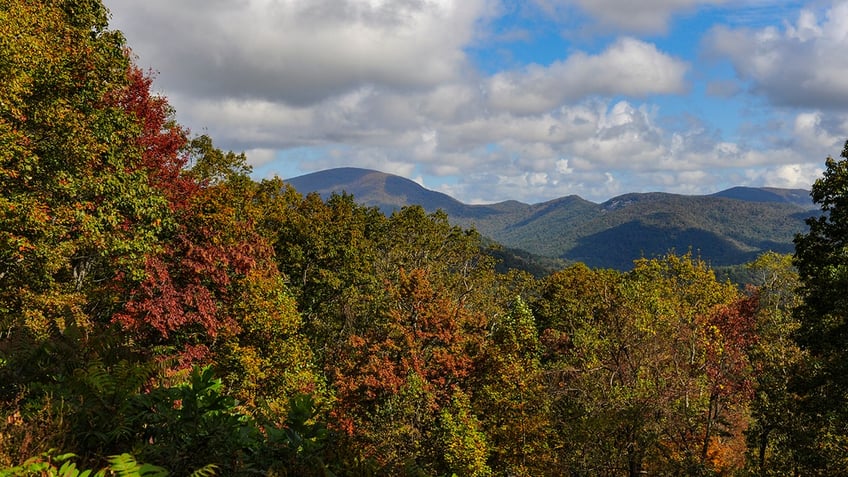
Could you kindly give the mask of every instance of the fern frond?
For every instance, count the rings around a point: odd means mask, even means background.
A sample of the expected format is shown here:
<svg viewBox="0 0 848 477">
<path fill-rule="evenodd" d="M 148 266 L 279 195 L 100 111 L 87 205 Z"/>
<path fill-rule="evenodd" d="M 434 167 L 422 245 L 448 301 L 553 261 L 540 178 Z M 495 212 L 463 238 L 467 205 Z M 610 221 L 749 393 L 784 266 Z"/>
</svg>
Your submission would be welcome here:
<svg viewBox="0 0 848 477">
<path fill-rule="evenodd" d="M 115 385 L 115 379 L 110 374 L 103 363 L 100 359 L 94 359 L 89 363 L 87 367 L 79 368 L 73 370 L 73 375 L 80 384 L 95 391 L 100 394 L 105 394 L 113 392 Z"/>
<path fill-rule="evenodd" d="M 116 472 L 118 477 L 168 477 L 168 471 L 160 467 L 149 464 L 139 464 L 132 455 L 125 453 L 119 455 L 111 456 L 108 460 L 110 464 L 110 470 Z"/>
<path fill-rule="evenodd" d="M 0 477 L 26 477 L 34 475 L 53 477 L 90 477 L 91 470 L 82 471 L 78 470 L 75 463 L 71 460 L 77 455 L 69 453 L 53 456 L 57 449 L 52 449 L 43 453 L 28 459 L 22 464 L 15 467 L 4 469 L 0 469 Z M 55 465 L 61 463 L 61 467 L 57 469 Z"/>
<path fill-rule="evenodd" d="M 217 475 L 216 472 L 217 466 L 214 464 L 209 464 L 205 466 L 192 472 L 189 477 L 209 477 Z"/>
<path fill-rule="evenodd" d="M 62 476 L 74 477 L 78 477 L 80 475 L 80 471 L 76 468 L 76 464 L 71 461 L 66 461 L 59 469 L 58 474 Z"/>
</svg>

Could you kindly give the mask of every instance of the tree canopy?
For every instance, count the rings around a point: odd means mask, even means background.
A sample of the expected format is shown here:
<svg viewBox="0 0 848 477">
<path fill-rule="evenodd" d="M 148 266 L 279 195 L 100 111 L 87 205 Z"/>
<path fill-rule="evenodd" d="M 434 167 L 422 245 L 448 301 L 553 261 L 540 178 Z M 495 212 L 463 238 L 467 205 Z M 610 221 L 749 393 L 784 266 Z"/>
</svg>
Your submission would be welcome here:
<svg viewBox="0 0 848 477">
<path fill-rule="evenodd" d="M 121 34 L 108 28 L 108 13 L 99 1 L 9 0 L 0 4 L 0 475 L 458 475 L 840 475 L 848 465 L 846 322 L 848 161 L 830 160 L 812 195 L 824 211 L 796 241 L 796 257 L 767 253 L 749 265 L 753 282 L 746 288 L 718 279 L 709 265 L 695 256 L 670 253 L 637 261 L 628 273 L 575 264 L 538 279 L 518 270 L 500 271 L 479 232 L 454 225 L 446 214 L 411 205 L 388 216 L 345 195 L 303 195 L 278 178 L 255 179 L 245 154 L 218 149 L 210 136 L 194 136 L 178 123 L 166 99 L 151 92 L 152 77 L 136 66 Z"/>
<path fill-rule="evenodd" d="M 821 206 L 822 215 L 808 219 L 809 231 L 796 237 L 796 253 L 794 262 L 797 267 L 801 286 L 799 290 L 801 301 L 795 315 L 800 325 L 795 335 L 798 346 L 807 354 L 800 363 L 792 387 L 800 399 L 799 446 L 803 452 L 799 454 L 800 466 L 826 474 L 844 470 L 848 464 L 848 402 L 846 398 L 848 391 L 848 300 L 844 291 L 848 288 L 848 152 L 847 141 L 839 159 L 826 158 L 824 175 L 814 183 L 811 194 L 815 202 Z"/>
</svg>

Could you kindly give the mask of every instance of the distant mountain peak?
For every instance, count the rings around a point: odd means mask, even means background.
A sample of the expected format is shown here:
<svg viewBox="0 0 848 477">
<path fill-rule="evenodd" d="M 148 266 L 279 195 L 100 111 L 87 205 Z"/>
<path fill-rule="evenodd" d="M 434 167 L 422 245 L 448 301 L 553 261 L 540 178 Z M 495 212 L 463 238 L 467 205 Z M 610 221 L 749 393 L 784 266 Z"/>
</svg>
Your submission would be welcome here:
<svg viewBox="0 0 848 477">
<path fill-rule="evenodd" d="M 429 212 L 442 209 L 453 223 L 465 227 L 474 227 L 483 235 L 508 247 L 555 259 L 584 262 L 589 266 L 628 269 L 634 259 L 661 255 L 673 250 L 694 250 L 715 266 L 744 263 L 769 250 L 784 253 L 791 251 L 793 237 L 807 228 L 804 219 L 813 214 L 815 209 L 807 191 L 792 189 L 735 187 L 714 194 L 693 196 L 658 192 L 622 194 L 599 205 L 572 195 L 530 205 L 512 200 L 483 205 L 467 205 L 445 194 L 429 190 L 406 178 L 368 169 L 345 167 L 303 175 L 286 181 L 302 193 L 318 192 L 325 197 L 334 192 L 352 194 L 359 204 L 379 207 L 386 215 L 407 205 L 420 205 Z"/>
<path fill-rule="evenodd" d="M 427 189 L 412 180 L 399 176 L 374 170 L 351 167 L 343 167 L 316 172 L 285 180 L 299 191 L 303 193 L 317 192 L 326 198 L 333 193 L 351 193 L 361 204 L 377 207 L 388 214 L 404 206 L 416 204 L 435 209 L 442 209 L 449 214 L 460 213 L 461 209 L 468 206 L 445 194 Z"/>
<path fill-rule="evenodd" d="M 809 208 L 814 208 L 814 204 L 811 199 L 809 191 L 801 189 L 785 189 L 770 187 L 758 187 L 737 186 L 710 195 L 716 197 L 728 198 L 753 202 L 780 203 L 790 203 Z"/>
</svg>

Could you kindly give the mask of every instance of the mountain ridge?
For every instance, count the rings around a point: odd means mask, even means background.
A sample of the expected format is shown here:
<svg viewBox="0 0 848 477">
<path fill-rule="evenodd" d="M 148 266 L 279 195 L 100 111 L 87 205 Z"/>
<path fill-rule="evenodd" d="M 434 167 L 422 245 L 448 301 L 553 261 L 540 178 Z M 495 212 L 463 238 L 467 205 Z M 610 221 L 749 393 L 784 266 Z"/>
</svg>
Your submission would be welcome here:
<svg viewBox="0 0 848 477">
<path fill-rule="evenodd" d="M 765 251 L 792 252 L 794 235 L 806 230 L 804 219 L 817 213 L 808 191 L 797 189 L 735 187 L 707 195 L 685 195 L 661 192 L 627 193 L 600 203 L 591 202 L 576 195 L 570 195 L 535 204 L 511 200 L 488 204 L 466 204 L 446 194 L 428 189 L 406 178 L 368 169 L 348 167 L 321 171 L 285 180 L 301 193 L 319 192 L 325 198 L 333 193 L 349 193 L 361 205 L 377 207 L 386 214 L 407 205 L 420 205 L 429 212 L 442 209 L 454 224 L 477 229 L 481 234 L 505 246 L 538 255 L 572 262 L 581 261 L 592 267 L 629 269 L 635 259 L 660 255 L 672 250 L 680 253 L 691 250 L 717 266 L 737 265 L 749 261 Z"/>
</svg>

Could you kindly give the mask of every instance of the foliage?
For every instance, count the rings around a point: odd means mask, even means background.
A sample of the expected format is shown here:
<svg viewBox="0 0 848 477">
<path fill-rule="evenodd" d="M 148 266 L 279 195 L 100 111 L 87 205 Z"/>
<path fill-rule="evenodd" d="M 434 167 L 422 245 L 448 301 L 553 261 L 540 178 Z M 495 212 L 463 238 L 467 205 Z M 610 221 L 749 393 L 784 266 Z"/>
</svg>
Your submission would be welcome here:
<svg viewBox="0 0 848 477">
<path fill-rule="evenodd" d="M 470 316 L 462 306 L 442 296 L 430 281 L 426 272 L 420 269 L 407 273 L 401 270 L 398 284 L 390 286 L 389 293 L 395 303 L 387 313 L 387 319 L 382 326 L 373 326 L 363 334 L 350 335 L 347 347 L 338 355 L 344 359 L 337 363 L 334 372 L 338 403 L 337 411 L 345 430 L 362 437 L 364 447 L 380 461 L 392 466 L 406 465 L 408 457 L 426 449 L 423 443 L 434 436 L 439 411 L 450 402 L 450 390 L 453 386 L 462 385 L 469 376 L 473 362 L 467 352 L 470 338 L 463 333 L 463 324 Z M 387 440 L 386 434 L 404 433 Z"/>
<path fill-rule="evenodd" d="M 73 460 L 75 455 L 70 453 L 66 454 L 56 455 L 52 452 L 48 451 L 36 457 L 31 458 L 22 464 L 5 470 L 0 469 L 0 476 L 7 477 L 37 475 L 52 477 L 104 477 L 108 475 L 115 475 L 121 477 L 165 477 L 170 474 L 163 468 L 147 464 L 138 463 L 131 455 L 127 454 L 116 455 L 109 458 L 109 466 L 96 472 L 89 470 L 79 470 Z M 191 473 L 191 477 L 199 477 L 215 475 L 212 466 Z"/>
<path fill-rule="evenodd" d="M 380 308 L 384 294 L 382 284 L 374 269 L 377 236 L 385 225 L 386 218 L 376 210 L 358 206 L 350 196 L 334 196 L 324 203 L 316 193 L 303 198 L 279 179 L 263 181 L 256 196 L 264 213 L 258 225 L 273 245 L 278 268 L 288 279 L 288 285 L 297 302 L 297 307 L 302 317 L 304 334 L 309 337 L 311 347 L 317 355 L 318 362 L 322 368 L 333 361 L 336 346 L 346 340 L 346 336 L 354 330 L 365 328 Z"/>
<path fill-rule="evenodd" d="M 737 302 L 737 292 L 734 286 L 717 282 L 709 267 L 689 256 L 668 255 L 662 259 L 638 261 L 631 273 L 594 271 L 578 266 L 550 277 L 535 308 L 545 326 L 546 364 L 556 402 L 554 419 L 562 434 L 575 436 L 575 441 L 559 449 L 562 461 L 579 472 L 600 473 L 680 472 L 693 476 L 723 469 L 727 463 L 714 461 L 726 443 L 716 439 L 718 431 L 742 434 L 732 427 L 731 411 L 745 409 L 745 393 L 730 393 L 731 389 L 746 389 L 749 370 L 743 354 L 751 337 L 744 327 L 751 309 L 747 302 Z M 724 350 L 734 345 L 743 355 L 727 356 Z"/>
<path fill-rule="evenodd" d="M 284 476 L 333 475 L 329 467 L 337 463 L 325 461 L 329 445 L 332 438 L 332 433 L 323 422 L 319 422 L 320 416 L 314 400 L 312 396 L 300 394 L 290 398 L 289 413 L 283 427 L 265 426 L 264 430 L 267 434 L 270 446 L 269 453 L 274 457 L 270 467 L 274 475 Z"/>
<path fill-rule="evenodd" d="M 106 30 L 106 9 L 98 2 L 37 2 L 14 0 L 0 6 L 0 45 L 4 54 L 0 66 L 0 145 L 0 270 L 0 322 L 6 332 L 0 344 L 0 352 L 5 357 L 0 363 L 5 399 L 22 391 L 28 381 L 56 375 L 65 356 L 51 364 L 31 359 L 48 350 L 73 349 L 66 341 L 85 340 L 98 327 L 108 322 L 123 297 L 118 282 L 121 276 L 136 277 L 143 273 L 144 255 L 156 251 L 158 238 L 170 224 L 167 198 L 152 186 L 136 140 L 141 128 L 136 116 L 111 99 L 129 86 L 129 62 L 125 54 L 121 34 Z M 17 354 L 20 349 L 30 349 L 31 353 Z"/>
<path fill-rule="evenodd" d="M 481 430 L 481 423 L 472 412 L 469 397 L 460 390 L 456 390 L 449 407 L 442 410 L 440 417 L 440 425 L 442 436 L 442 446 L 445 450 L 445 460 L 449 469 L 456 475 L 472 477 L 482 477 L 491 475 L 491 470 L 486 463 L 487 454 L 489 450 L 486 440 L 486 436 Z"/>
<path fill-rule="evenodd" d="M 811 194 L 814 202 L 820 205 L 824 215 L 808 219 L 809 232 L 796 237 L 795 263 L 801 285 L 799 292 L 802 301 L 795 311 L 795 316 L 800 325 L 795 335 L 797 344 L 806 355 L 796 370 L 791 388 L 799 397 L 800 422 L 797 429 L 798 439 L 794 445 L 798 449 L 799 465 L 809 473 L 831 474 L 847 467 L 848 445 L 848 407 L 845 402 L 848 391 L 848 362 L 845 344 L 848 340 L 848 299 L 844 291 L 848 285 L 848 254 L 845 247 L 848 234 L 848 140 L 841 154 L 842 160 L 826 159 L 824 176 L 815 181 Z"/>
<path fill-rule="evenodd" d="M 290 396 L 307 393 L 323 394 L 325 387 L 313 364 L 314 358 L 306 338 L 301 332 L 301 321 L 296 305 L 281 276 L 274 270 L 254 270 L 244 277 L 239 298 L 230 309 L 233 314 L 240 317 L 240 333 L 219 345 L 214 355 L 216 371 L 222 378 L 227 387 L 242 404 L 256 409 L 256 413 L 279 423 L 286 416 Z"/>
<path fill-rule="evenodd" d="M 247 416 L 239 415 L 235 410 L 236 400 L 222 393 L 221 380 L 213 378 L 212 369 L 208 368 L 193 368 L 187 383 L 173 387 L 160 387 L 134 397 L 133 404 L 137 411 L 134 417 L 139 425 L 133 427 L 140 432 L 138 442 L 147 442 L 139 451 L 142 458 L 152 462 L 165 463 L 176 473 L 183 474 L 210 462 L 219 466 L 225 474 L 230 474 L 242 465 L 258 438 L 256 428 Z"/>
<path fill-rule="evenodd" d="M 125 451 L 128 443 L 134 442 L 137 414 L 134 401 L 159 370 L 158 364 L 154 362 L 141 362 L 126 360 L 113 361 L 106 356 L 108 362 L 96 357 L 91 359 L 84 368 L 77 368 L 64 381 L 60 387 L 49 388 L 62 407 L 56 412 L 63 412 L 69 426 L 67 438 L 72 449 L 79 449 L 85 459 L 93 461 L 99 456 L 108 455 Z"/>
<path fill-rule="evenodd" d="M 494 323 L 490 341 L 478 365 L 475 400 L 475 406 L 491 446 L 491 466 L 496 473 L 511 475 L 537 475 L 546 472 L 553 463 L 552 448 L 553 432 L 549 425 L 551 401 L 545 383 L 540 359 L 542 350 L 533 314 L 521 298 L 517 297 L 504 317 Z"/>
<path fill-rule="evenodd" d="M 165 475 L 165 469 L 177 475 L 623 475 L 838 474 L 845 464 L 845 296 L 845 163 L 831 160 L 813 195 L 824 211 L 797 240 L 796 273 L 787 256 L 764 254 L 747 271 L 754 286 L 745 290 L 717 278 L 707 263 L 688 254 L 637 260 L 628 273 L 574 264 L 542 279 L 497 269 L 490 245 L 477 230 L 460 228 L 445 212 L 403 206 L 387 216 L 347 195 L 303 196 L 277 178 L 253 181 L 247 156 L 217 149 L 209 136 L 189 137 L 165 99 L 151 93 L 152 77 L 134 66 L 120 33 L 108 30 L 107 13 L 101 2 L 9 0 L 0 9 L 0 330 L 0 475 Z M 552 221 L 575 225 L 545 246 L 556 246 L 613 225 L 621 232 L 652 232 L 671 217 L 678 240 L 699 223 L 683 205 L 710 201 L 635 195 L 600 207 L 573 197 L 533 207 L 509 202 L 474 210 L 446 201 L 464 220 L 520 218 L 541 237 Z M 760 207 L 724 200 L 719 212 L 743 220 Z M 629 220 L 651 201 L 668 204 L 664 214 Z M 722 232 L 745 244 L 763 235 L 750 227 Z M 625 240 L 619 236 L 605 246 L 624 249 L 637 243 L 638 234 Z"/>
<path fill-rule="evenodd" d="M 789 383 L 803 359 L 803 353 L 792 338 L 800 325 L 793 314 L 800 302 L 800 296 L 796 292 L 799 286 L 799 277 L 792 263 L 792 256 L 773 253 L 766 253 L 748 265 L 755 291 L 759 299 L 756 328 L 759 339 L 751 351 L 750 358 L 755 368 L 754 396 L 751 405 L 751 423 L 747 434 L 749 454 L 749 468 L 758 475 L 784 475 L 797 467 L 797 457 L 793 448 L 798 426 L 797 401 L 789 389 Z"/>
</svg>

